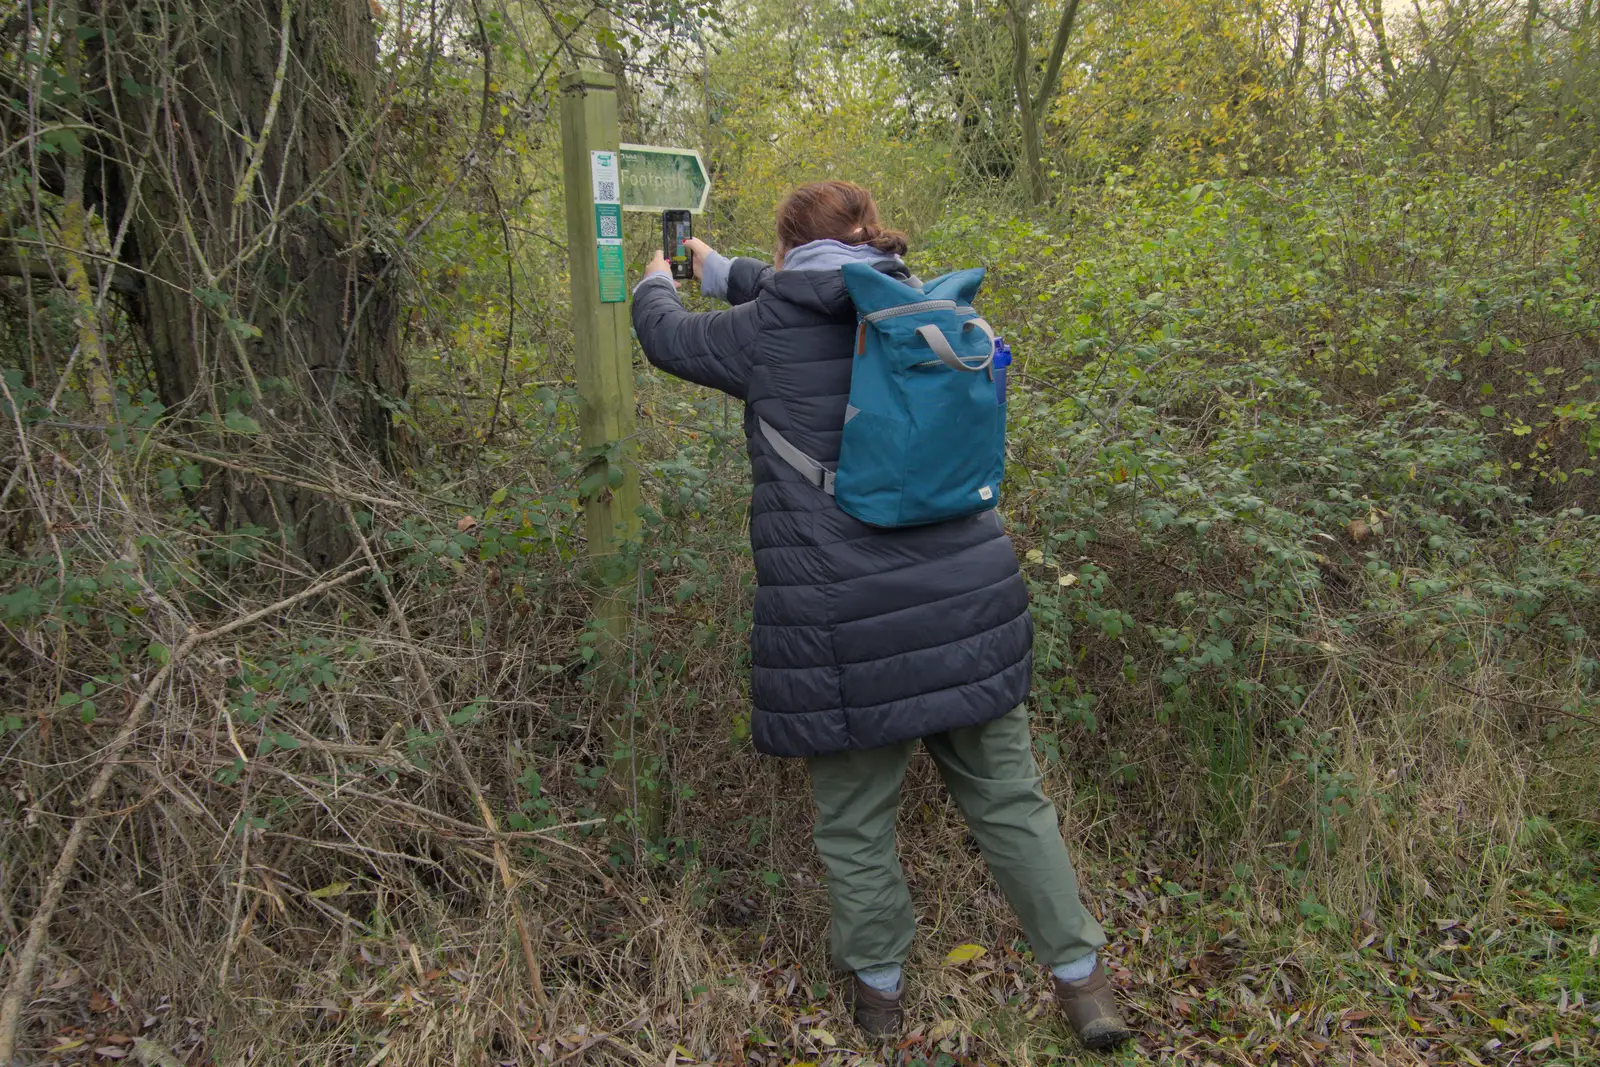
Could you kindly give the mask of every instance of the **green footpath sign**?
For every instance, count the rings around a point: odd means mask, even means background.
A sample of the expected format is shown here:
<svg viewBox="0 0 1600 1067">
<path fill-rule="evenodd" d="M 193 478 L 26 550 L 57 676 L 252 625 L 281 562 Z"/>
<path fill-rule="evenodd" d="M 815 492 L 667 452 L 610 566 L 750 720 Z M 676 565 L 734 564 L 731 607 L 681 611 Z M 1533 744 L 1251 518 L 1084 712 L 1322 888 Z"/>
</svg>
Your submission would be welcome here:
<svg viewBox="0 0 1600 1067">
<path fill-rule="evenodd" d="M 590 151 L 592 188 L 594 207 L 599 296 L 602 303 L 617 303 L 627 300 L 621 219 L 621 196 L 618 154 L 610 151 Z"/>
<path fill-rule="evenodd" d="M 704 210 L 710 187 L 709 175 L 698 151 L 684 148 L 621 144 L 621 200 L 624 210 L 657 212 L 667 210 L 687 210 L 698 213 Z"/>
</svg>

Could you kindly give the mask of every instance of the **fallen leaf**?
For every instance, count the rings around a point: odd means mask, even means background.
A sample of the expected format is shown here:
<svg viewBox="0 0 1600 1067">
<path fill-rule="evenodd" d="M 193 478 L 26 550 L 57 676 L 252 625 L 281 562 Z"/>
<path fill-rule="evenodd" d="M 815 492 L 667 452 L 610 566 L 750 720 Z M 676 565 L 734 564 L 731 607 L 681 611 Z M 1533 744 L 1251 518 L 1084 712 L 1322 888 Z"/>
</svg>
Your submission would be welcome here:
<svg viewBox="0 0 1600 1067">
<path fill-rule="evenodd" d="M 929 1029 L 927 1037 L 930 1042 L 937 1043 L 955 1035 L 959 1024 L 954 1020 L 942 1020 Z"/>
<path fill-rule="evenodd" d="M 95 1048 L 94 1051 L 95 1055 L 105 1058 L 114 1059 L 121 1059 L 127 1057 L 127 1049 L 115 1046 L 108 1045 Z"/>
<path fill-rule="evenodd" d="M 474 517 L 470 515 L 463 515 L 457 522 L 457 526 L 458 532 L 465 532 L 477 525 L 478 520 Z"/>
<path fill-rule="evenodd" d="M 135 1056 L 147 1067 L 182 1067 L 176 1057 L 166 1048 L 148 1039 L 140 1037 L 134 1043 Z"/>
<path fill-rule="evenodd" d="M 115 1005 L 113 1001 L 98 990 L 93 990 L 90 995 L 88 1002 L 89 1011 L 97 1013 L 104 1013 L 112 1011 Z"/>
<path fill-rule="evenodd" d="M 47 987 L 51 990 L 59 990 L 67 988 L 77 983 L 81 977 L 81 973 L 74 967 L 63 971 L 55 981 Z M 26 794 L 18 799 L 26 800 Z"/>
<path fill-rule="evenodd" d="M 336 882 L 309 892 L 307 896 L 317 899 L 324 899 L 336 897 L 342 894 L 350 888 L 351 882 Z"/>
<path fill-rule="evenodd" d="M 986 954 L 987 950 L 981 945 L 966 943 L 958 946 L 949 952 L 943 961 L 946 966 L 955 966 L 970 962 L 979 958 Z"/>
<path fill-rule="evenodd" d="M 1025 557 L 1027 562 L 1032 563 L 1042 563 L 1044 556 L 1042 550 L 1035 548 L 1027 551 Z"/>
<path fill-rule="evenodd" d="M 837 1042 L 836 1038 L 827 1030 L 820 1028 L 814 1028 L 809 1033 L 811 1037 L 826 1046 L 831 1047 L 835 1046 Z"/>
<path fill-rule="evenodd" d="M 1077 575 L 1071 573 L 1067 573 L 1061 575 L 1058 579 L 1058 585 L 1062 587 L 1070 587 L 1078 583 Z"/>
<path fill-rule="evenodd" d="M 1542 1052 L 1557 1044 L 1555 1037 L 1551 1036 L 1543 1038 L 1529 1046 L 1523 1051 L 1530 1055 Z"/>
</svg>

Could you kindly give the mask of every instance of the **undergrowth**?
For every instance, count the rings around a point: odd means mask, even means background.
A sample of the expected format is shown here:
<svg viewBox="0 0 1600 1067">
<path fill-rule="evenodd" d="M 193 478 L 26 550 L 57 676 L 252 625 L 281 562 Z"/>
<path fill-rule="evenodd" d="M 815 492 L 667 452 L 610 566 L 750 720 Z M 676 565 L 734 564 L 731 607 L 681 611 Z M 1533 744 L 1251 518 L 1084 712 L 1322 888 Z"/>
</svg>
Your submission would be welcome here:
<svg viewBox="0 0 1600 1067">
<path fill-rule="evenodd" d="M 1357 177 L 1331 166 L 1319 178 L 1166 186 L 1118 180 L 1028 221 L 991 208 L 942 219 L 918 245 L 919 271 L 990 262 L 985 308 L 1017 351 L 1005 509 L 1034 596 L 1036 745 L 1143 1036 L 1140 1057 L 1246 1062 L 1593 1062 L 1600 1021 L 1596 688 L 1596 257 L 1593 192 L 1413 174 Z M 212 529 L 200 501 L 221 462 L 289 478 L 294 448 L 244 420 L 201 442 L 180 434 L 141 383 L 125 380 L 109 436 L 27 374 L 7 369 L 4 411 L 18 477 L 4 504 L 3 934 L 11 957 L 85 785 L 141 692 L 161 680 L 70 881 L 31 1006 L 30 1054 L 42 1063 L 137 1057 L 188 1063 L 845 1062 L 865 1054 L 828 982 L 823 875 L 809 847 L 808 788 L 800 766 L 758 758 L 749 745 L 745 665 L 752 577 L 744 528 L 749 479 L 736 404 L 640 372 L 645 536 L 610 566 L 638 594 L 624 658 L 633 737 L 667 813 L 653 838 L 615 817 L 614 738 L 599 722 L 597 574 L 585 565 L 577 486 L 584 464 L 563 341 L 519 358 L 541 372 L 487 440 L 471 400 L 424 400 L 405 417 L 436 449 L 403 485 L 328 455 L 316 483 L 344 500 L 381 568 L 205 646 L 159 677 L 185 638 L 275 602 L 316 578 L 265 528 Z M 909 777 L 900 840 L 921 918 L 905 1062 L 1059 1062 L 1076 1054 L 1051 1016 L 1025 945 L 928 766 Z M 530 982 L 494 857 L 504 847 L 541 970 Z M 503 831 L 487 832 L 451 748 L 462 751 Z M 418 359 L 419 385 L 445 368 Z M 424 714 L 430 688 L 446 719 Z"/>
</svg>

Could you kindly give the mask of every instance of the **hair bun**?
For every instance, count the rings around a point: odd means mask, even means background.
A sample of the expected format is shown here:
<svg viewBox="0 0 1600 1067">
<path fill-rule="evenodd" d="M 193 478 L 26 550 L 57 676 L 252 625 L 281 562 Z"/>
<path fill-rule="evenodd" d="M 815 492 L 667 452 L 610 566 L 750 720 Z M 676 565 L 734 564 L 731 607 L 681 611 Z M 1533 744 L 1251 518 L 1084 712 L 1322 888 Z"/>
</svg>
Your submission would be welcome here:
<svg viewBox="0 0 1600 1067">
<path fill-rule="evenodd" d="M 887 254 L 904 255 L 908 248 L 905 234 L 881 225 L 876 205 L 867 189 L 850 182 L 831 180 L 802 185 L 793 190 L 779 207 L 777 215 L 777 235 L 780 249 L 792 249 L 814 240 L 830 239 L 853 245 L 867 245 Z"/>
<path fill-rule="evenodd" d="M 879 251 L 898 256 L 906 255 L 908 248 L 906 235 L 900 231 L 884 228 L 877 225 L 870 224 L 862 227 L 862 240 L 858 243 L 870 245 Z"/>
</svg>

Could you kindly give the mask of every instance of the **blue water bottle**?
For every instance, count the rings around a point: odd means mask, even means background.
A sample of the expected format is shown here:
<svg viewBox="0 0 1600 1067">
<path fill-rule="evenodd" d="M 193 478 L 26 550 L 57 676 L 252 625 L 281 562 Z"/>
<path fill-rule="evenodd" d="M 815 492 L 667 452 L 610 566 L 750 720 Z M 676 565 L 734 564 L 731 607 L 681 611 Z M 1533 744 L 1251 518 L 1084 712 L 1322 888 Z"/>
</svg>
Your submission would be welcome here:
<svg viewBox="0 0 1600 1067">
<path fill-rule="evenodd" d="M 1006 385 L 1007 367 L 1012 363 L 1012 352 L 1001 337 L 996 337 L 994 343 L 994 353 L 992 365 L 993 375 L 997 396 L 997 402 L 1003 406 L 1007 401 Z"/>
</svg>

